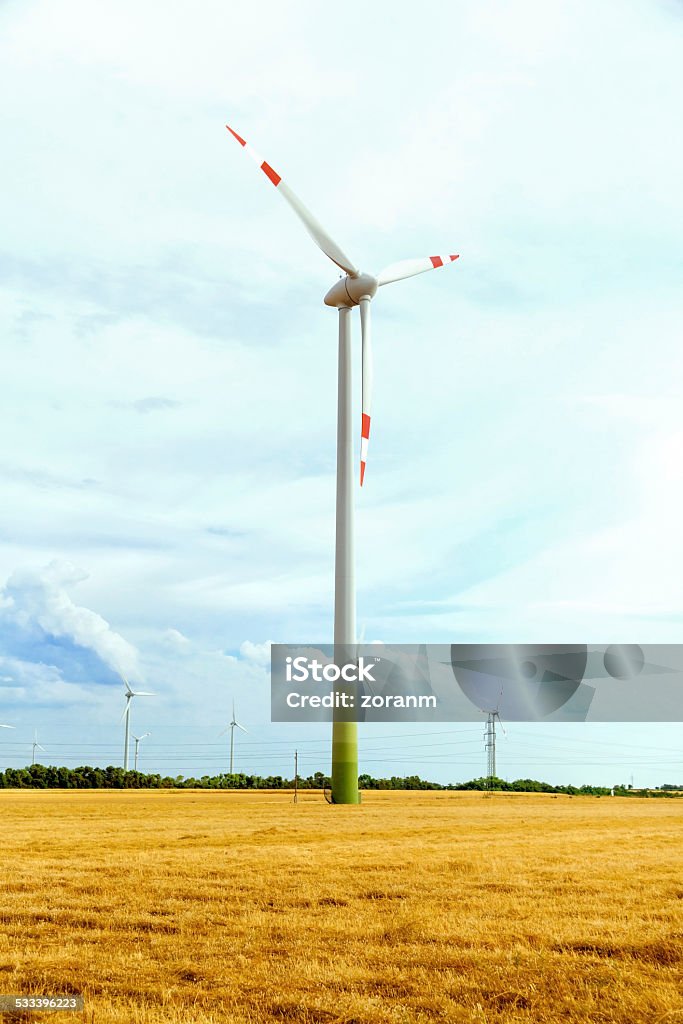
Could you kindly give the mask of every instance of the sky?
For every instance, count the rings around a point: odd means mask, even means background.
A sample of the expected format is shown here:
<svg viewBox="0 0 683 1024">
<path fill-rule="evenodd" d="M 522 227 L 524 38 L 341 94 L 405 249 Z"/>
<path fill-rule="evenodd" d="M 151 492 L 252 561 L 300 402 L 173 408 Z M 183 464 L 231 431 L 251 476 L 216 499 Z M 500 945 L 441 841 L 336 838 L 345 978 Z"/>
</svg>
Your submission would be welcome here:
<svg viewBox="0 0 683 1024">
<path fill-rule="evenodd" d="M 232 699 L 245 726 L 236 768 L 286 774 L 298 746 L 304 773 L 329 767 L 329 737 L 321 726 L 276 726 L 269 723 L 269 642 L 329 642 L 333 616 L 336 322 L 321 300 L 338 273 L 223 127 L 228 121 L 267 158 L 356 262 L 371 272 L 402 258 L 458 252 L 450 267 L 384 288 L 373 305 L 374 364 L 373 431 L 365 486 L 356 495 L 358 622 L 366 638 L 397 642 L 683 643 L 683 544 L 679 523 L 683 498 L 682 325 L 683 145 L 680 134 L 682 4 L 676 0 L 437 1 L 410 18 L 385 1 L 334 8 L 311 2 L 242 4 L 61 0 L 7 0 L 0 8 L 0 100 L 5 158 L 0 165 L 0 312 L 3 390 L 0 417 L 0 723 L 0 766 L 26 764 L 37 729 L 45 763 L 121 763 L 123 675 L 158 694 L 134 702 L 132 732 L 152 732 L 141 748 L 142 769 L 200 775 L 224 769 Z M 499 774 L 576 782 L 683 781 L 683 725 L 511 726 L 501 743 Z M 361 770 L 455 781 L 484 772 L 482 728 L 456 724 L 432 737 L 421 727 L 361 729 Z M 357 399 L 361 372 L 357 322 L 354 372 Z"/>
</svg>

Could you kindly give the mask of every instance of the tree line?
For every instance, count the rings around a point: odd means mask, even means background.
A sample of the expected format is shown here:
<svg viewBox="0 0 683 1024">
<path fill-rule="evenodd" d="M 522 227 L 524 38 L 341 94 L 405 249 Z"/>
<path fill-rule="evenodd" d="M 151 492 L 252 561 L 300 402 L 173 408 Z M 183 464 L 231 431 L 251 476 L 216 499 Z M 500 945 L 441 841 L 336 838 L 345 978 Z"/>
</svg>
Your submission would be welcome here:
<svg viewBox="0 0 683 1024">
<path fill-rule="evenodd" d="M 264 776 L 240 773 L 222 773 L 214 776 L 204 775 L 199 778 L 127 771 L 117 766 L 100 767 L 84 766 L 73 768 L 36 764 L 23 768 L 8 768 L 0 774 L 0 788 L 75 789 L 234 789 L 242 790 L 265 789 L 293 789 L 295 780 L 278 775 Z M 609 795 L 612 787 L 590 786 L 555 785 L 532 779 L 519 779 L 511 782 L 498 778 L 483 777 L 464 782 L 445 784 L 425 780 L 415 774 L 405 777 L 376 778 L 363 773 L 359 778 L 359 788 L 366 790 L 413 790 L 535 792 L 574 795 Z M 298 777 L 297 784 L 300 789 L 325 789 L 330 787 L 330 778 L 320 771 L 306 777 Z M 657 791 L 646 791 L 650 795 L 671 796 L 683 788 L 666 783 Z M 614 792 L 619 795 L 637 795 L 641 792 L 626 785 L 615 785 Z"/>
</svg>

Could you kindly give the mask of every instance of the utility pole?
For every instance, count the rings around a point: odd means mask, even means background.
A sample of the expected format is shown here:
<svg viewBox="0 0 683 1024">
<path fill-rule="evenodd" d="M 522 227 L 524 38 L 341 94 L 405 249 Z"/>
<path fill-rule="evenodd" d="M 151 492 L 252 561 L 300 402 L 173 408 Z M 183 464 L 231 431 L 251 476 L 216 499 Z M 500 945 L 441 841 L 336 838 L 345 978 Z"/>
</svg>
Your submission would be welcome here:
<svg viewBox="0 0 683 1024">
<path fill-rule="evenodd" d="M 294 760 L 294 803 L 296 804 L 298 801 L 298 753 L 299 752 L 295 751 Z"/>
<path fill-rule="evenodd" d="M 496 730 L 495 721 L 497 716 L 497 712 L 488 712 L 487 719 L 485 737 L 485 746 L 487 753 L 487 788 L 492 791 L 494 784 L 494 780 L 496 776 Z"/>
</svg>

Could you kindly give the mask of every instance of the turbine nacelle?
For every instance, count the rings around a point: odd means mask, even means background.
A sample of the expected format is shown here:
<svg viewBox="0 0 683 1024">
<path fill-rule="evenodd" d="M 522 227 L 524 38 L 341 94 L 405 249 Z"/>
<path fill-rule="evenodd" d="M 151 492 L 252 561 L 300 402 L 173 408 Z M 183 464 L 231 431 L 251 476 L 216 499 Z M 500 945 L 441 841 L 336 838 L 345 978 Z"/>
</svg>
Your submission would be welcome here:
<svg viewBox="0 0 683 1024">
<path fill-rule="evenodd" d="M 359 305 L 361 298 L 373 298 L 379 287 L 378 279 L 368 274 L 360 273 L 355 277 L 348 275 L 336 282 L 334 286 L 329 290 L 324 299 L 325 304 L 332 307 L 339 308 Z"/>
</svg>

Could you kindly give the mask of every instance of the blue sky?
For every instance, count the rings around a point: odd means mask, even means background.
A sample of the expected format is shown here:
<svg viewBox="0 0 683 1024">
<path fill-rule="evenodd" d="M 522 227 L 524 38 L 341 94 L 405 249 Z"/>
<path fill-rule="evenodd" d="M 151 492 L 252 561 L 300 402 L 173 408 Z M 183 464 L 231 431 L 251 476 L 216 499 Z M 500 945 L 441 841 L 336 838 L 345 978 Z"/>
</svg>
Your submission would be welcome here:
<svg viewBox="0 0 683 1024">
<path fill-rule="evenodd" d="M 336 324 L 321 299 L 337 276 L 281 200 L 223 129 L 227 120 L 263 153 L 357 262 L 371 271 L 405 257 L 459 251 L 455 266 L 383 289 L 374 306 L 375 392 L 367 485 L 357 499 L 358 617 L 367 637 L 404 642 L 681 642 L 683 547 L 679 524 L 683 493 L 680 300 L 683 149 L 679 136 L 683 7 L 672 0 L 436 2 L 408 20 L 391 3 L 347 4 L 344 13 L 309 2 L 232 4 L 27 2 L 0 9 L 0 96 L 6 157 L 1 166 L 0 315 L 3 343 L 0 544 L 0 719 L 17 727 L 0 735 L 0 763 L 22 764 L 35 727 L 52 761 L 120 760 L 121 670 L 160 694 L 134 710 L 133 731 L 151 730 L 145 767 L 191 771 L 221 767 L 217 735 L 234 695 L 249 734 L 243 762 L 261 770 L 282 768 L 293 744 L 309 745 L 311 767 L 327 767 L 326 734 L 268 724 L 267 642 L 326 641 L 332 626 Z M 682 774 L 682 726 L 508 729 L 506 772 L 580 781 L 636 775 L 653 785 Z M 415 726 L 395 749 L 373 734 L 362 741 L 367 768 L 456 778 L 482 771 L 480 727 L 446 736 L 438 761 Z"/>
</svg>

